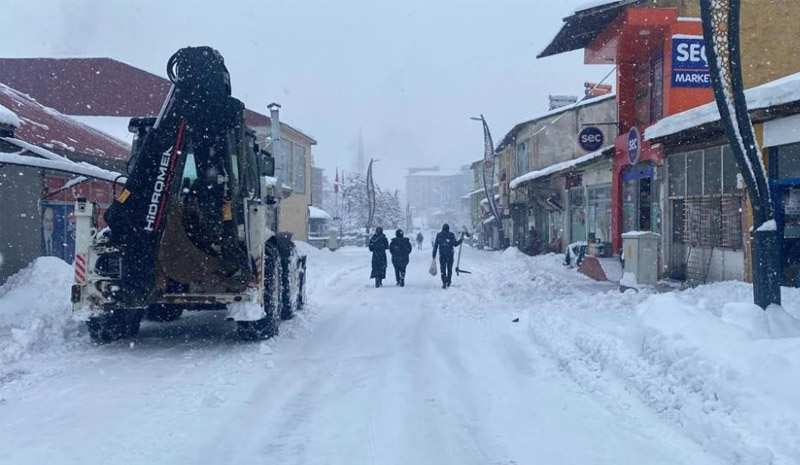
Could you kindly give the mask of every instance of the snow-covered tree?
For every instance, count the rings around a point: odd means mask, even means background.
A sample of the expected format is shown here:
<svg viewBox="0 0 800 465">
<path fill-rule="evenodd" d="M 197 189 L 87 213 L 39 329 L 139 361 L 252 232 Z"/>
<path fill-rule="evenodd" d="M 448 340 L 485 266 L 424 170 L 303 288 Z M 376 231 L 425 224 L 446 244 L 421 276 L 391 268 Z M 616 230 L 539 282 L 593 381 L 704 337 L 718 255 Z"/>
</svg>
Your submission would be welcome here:
<svg viewBox="0 0 800 465">
<path fill-rule="evenodd" d="M 343 229 L 350 231 L 364 231 L 368 219 L 369 209 L 365 175 L 358 173 L 347 173 L 341 184 L 341 206 Z M 384 190 L 376 182 L 375 186 L 376 200 L 375 214 L 372 223 L 373 227 L 380 226 L 388 230 L 403 226 L 404 216 L 397 192 L 391 193 Z"/>
</svg>

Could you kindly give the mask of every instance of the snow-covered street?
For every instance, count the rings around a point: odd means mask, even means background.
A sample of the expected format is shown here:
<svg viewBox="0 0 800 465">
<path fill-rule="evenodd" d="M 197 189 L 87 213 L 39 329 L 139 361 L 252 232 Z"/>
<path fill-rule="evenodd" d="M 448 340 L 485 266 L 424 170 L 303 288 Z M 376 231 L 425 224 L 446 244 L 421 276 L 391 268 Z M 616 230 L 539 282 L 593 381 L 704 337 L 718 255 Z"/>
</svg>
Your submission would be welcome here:
<svg viewBox="0 0 800 465">
<path fill-rule="evenodd" d="M 222 313 L 189 314 L 174 323 L 145 323 L 137 339 L 101 346 L 91 344 L 83 326 L 69 319 L 69 266 L 44 258 L 0 289 L 0 461 L 10 465 L 53 463 L 288 464 L 800 464 L 800 331 L 790 314 L 757 312 L 747 304 L 746 284 L 722 283 L 678 294 L 620 293 L 612 284 L 595 282 L 560 265 L 559 256 L 525 257 L 513 249 L 503 252 L 465 251 L 463 266 L 474 274 L 454 278 L 453 287 L 445 291 L 427 272 L 430 249 L 413 252 L 406 287 L 374 288 L 369 280 L 369 255 L 364 248 L 346 248 L 334 253 L 309 249 L 309 306 L 300 316 L 282 325 L 279 338 L 258 344 L 238 343 Z M 800 292 L 786 292 L 787 312 L 800 312 Z"/>
</svg>

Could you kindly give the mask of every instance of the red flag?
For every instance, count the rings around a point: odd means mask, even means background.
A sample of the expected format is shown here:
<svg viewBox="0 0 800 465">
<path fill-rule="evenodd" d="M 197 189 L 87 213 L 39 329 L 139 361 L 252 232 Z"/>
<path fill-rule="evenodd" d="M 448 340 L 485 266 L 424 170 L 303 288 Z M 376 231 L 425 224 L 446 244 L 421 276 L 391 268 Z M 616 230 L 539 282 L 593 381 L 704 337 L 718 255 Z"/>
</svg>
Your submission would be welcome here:
<svg viewBox="0 0 800 465">
<path fill-rule="evenodd" d="M 336 168 L 335 180 L 334 187 L 334 193 L 337 194 L 338 194 L 339 190 L 339 181 L 338 168 Z"/>
</svg>

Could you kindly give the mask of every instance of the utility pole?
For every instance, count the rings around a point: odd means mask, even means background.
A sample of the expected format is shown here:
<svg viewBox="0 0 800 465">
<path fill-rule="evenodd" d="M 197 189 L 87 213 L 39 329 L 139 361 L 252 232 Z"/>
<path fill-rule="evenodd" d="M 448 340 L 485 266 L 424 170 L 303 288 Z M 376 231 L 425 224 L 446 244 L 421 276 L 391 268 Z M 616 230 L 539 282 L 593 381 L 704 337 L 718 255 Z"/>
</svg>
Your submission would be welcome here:
<svg viewBox="0 0 800 465">
<path fill-rule="evenodd" d="M 738 167 L 743 177 L 751 203 L 755 229 L 751 232 L 754 303 L 764 309 L 773 304 L 781 305 L 781 298 L 779 252 L 780 242 L 774 216 L 774 207 L 768 178 L 747 107 L 743 84 L 740 42 L 740 14 L 741 0 L 701 0 L 703 31 L 715 97 L 723 125 Z"/>
</svg>

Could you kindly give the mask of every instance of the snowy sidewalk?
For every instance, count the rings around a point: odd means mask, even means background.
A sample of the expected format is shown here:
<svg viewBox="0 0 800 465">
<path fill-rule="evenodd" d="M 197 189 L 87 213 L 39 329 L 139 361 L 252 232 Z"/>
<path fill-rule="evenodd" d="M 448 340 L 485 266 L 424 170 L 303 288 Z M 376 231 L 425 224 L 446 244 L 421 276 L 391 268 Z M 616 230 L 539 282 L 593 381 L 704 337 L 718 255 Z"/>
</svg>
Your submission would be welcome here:
<svg viewBox="0 0 800 465">
<path fill-rule="evenodd" d="M 15 318 L 0 318 L 0 354 L 5 354 L 0 379 L 0 464 L 50 463 L 406 464 L 786 464 L 799 463 L 797 449 L 799 337 L 776 338 L 768 325 L 755 332 L 740 329 L 771 321 L 731 301 L 747 301 L 744 284 L 722 284 L 675 295 L 620 294 L 612 284 L 595 282 L 559 265 L 558 257 L 525 257 L 513 250 L 500 253 L 465 250 L 464 266 L 474 274 L 454 278 L 453 288 L 441 290 L 439 280 L 428 275 L 429 251 L 413 252 L 406 287 L 374 288 L 369 278 L 369 255 L 363 248 L 345 248 L 336 252 L 309 250 L 309 309 L 295 320 L 283 325 L 278 339 L 258 344 L 238 344 L 219 313 L 189 314 L 178 322 L 144 325 L 138 339 L 99 347 L 90 344 L 84 330 L 68 319 L 68 295 L 44 293 L 46 285 L 71 270 L 56 270 L 54 275 L 30 269 L 30 277 L 0 290 L 0 311 Z M 37 312 L 25 318 L 20 297 L 29 294 Z M 772 387 L 753 390 L 761 378 Z"/>
</svg>

